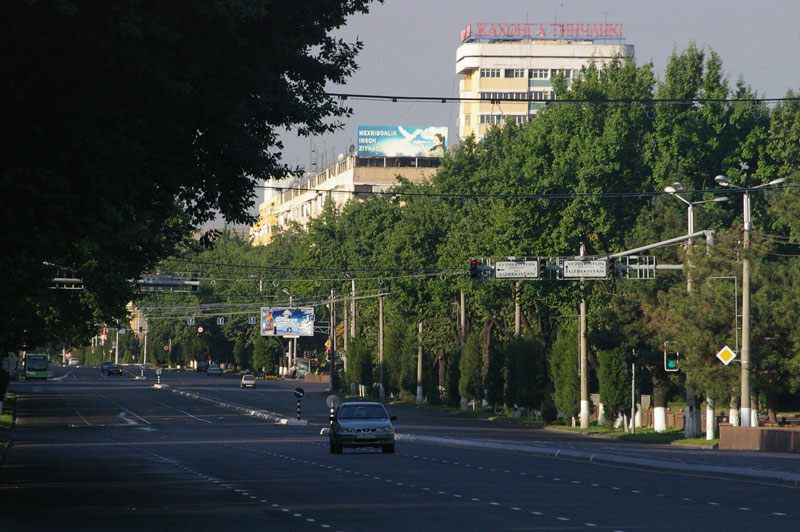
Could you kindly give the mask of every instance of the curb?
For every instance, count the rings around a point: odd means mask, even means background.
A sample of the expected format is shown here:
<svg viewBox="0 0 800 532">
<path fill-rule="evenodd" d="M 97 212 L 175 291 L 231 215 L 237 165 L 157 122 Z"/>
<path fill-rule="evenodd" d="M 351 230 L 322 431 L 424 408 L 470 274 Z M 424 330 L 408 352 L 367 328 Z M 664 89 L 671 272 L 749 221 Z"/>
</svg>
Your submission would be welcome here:
<svg viewBox="0 0 800 532">
<path fill-rule="evenodd" d="M 404 434 L 396 434 L 396 441 L 481 450 L 500 450 L 524 453 L 547 457 L 602 464 L 609 464 L 628 467 L 653 469 L 670 472 L 693 473 L 709 473 L 721 477 L 741 479 L 753 481 L 777 483 L 796 487 L 800 486 L 800 474 L 762 470 L 753 470 L 721 466 L 679 463 L 580 451 L 550 447 L 533 447 L 524 445 L 493 443 L 474 440 L 453 440 L 439 437 Z"/>
<path fill-rule="evenodd" d="M 258 410 L 231 403 L 219 401 L 202 396 L 195 392 L 187 392 L 169 387 L 168 385 L 156 384 L 152 388 L 165 390 L 182 396 L 187 397 L 256 418 L 284 425 L 293 426 L 308 426 L 308 420 L 299 420 L 286 418 L 274 413 L 263 410 Z"/>
</svg>

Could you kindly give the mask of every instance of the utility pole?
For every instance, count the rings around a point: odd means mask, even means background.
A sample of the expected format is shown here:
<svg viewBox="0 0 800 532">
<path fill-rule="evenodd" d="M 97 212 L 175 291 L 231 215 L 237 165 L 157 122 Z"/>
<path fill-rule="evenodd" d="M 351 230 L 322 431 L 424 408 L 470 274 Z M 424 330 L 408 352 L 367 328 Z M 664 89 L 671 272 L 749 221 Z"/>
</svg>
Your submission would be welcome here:
<svg viewBox="0 0 800 532">
<path fill-rule="evenodd" d="M 515 340 L 519 340 L 521 333 L 521 313 L 520 300 L 519 285 L 519 281 L 515 281 L 514 284 L 515 310 L 515 331 L 514 336 Z"/>
<path fill-rule="evenodd" d="M 757 409 L 752 409 L 750 383 L 750 353 L 751 349 L 750 328 L 750 261 L 749 257 L 751 220 L 750 190 L 777 185 L 785 182 L 786 178 L 779 178 L 758 186 L 746 188 L 734 185 L 728 178 L 722 175 L 717 175 L 714 180 L 721 186 L 729 186 L 733 188 L 743 190 L 743 219 L 742 288 L 742 303 L 741 330 L 742 338 L 741 351 L 740 398 L 740 427 L 758 426 L 758 414 Z M 743 183 L 747 176 L 746 171 L 749 167 L 743 161 L 740 165 L 742 171 L 741 176 Z"/>
<path fill-rule="evenodd" d="M 632 434 L 635 434 L 636 422 L 635 413 L 636 415 L 635 389 L 635 364 L 636 363 L 632 362 L 632 367 L 631 372 L 632 376 L 631 393 L 631 428 Z"/>
<path fill-rule="evenodd" d="M 351 302 L 351 332 L 350 336 L 355 339 L 356 333 L 356 293 L 355 282 L 354 278 L 351 282 L 351 293 L 352 297 Z"/>
<path fill-rule="evenodd" d="M 117 324 L 116 331 L 115 352 L 115 364 L 119 364 L 119 327 Z"/>
<path fill-rule="evenodd" d="M 588 375 L 587 368 L 588 364 L 587 341 L 587 310 L 586 306 L 584 278 L 580 278 L 581 295 L 579 325 L 580 347 L 580 426 L 583 430 L 589 428 L 589 408 Z M 585 246 L 582 241 L 580 244 L 580 259 L 583 260 L 585 255 Z"/>
<path fill-rule="evenodd" d="M 422 339 L 423 322 L 421 320 L 418 324 L 418 350 L 417 373 L 417 382 L 416 405 L 423 405 L 422 367 L 422 358 L 423 354 Z"/>
<path fill-rule="evenodd" d="M 385 400 L 385 393 L 383 381 L 383 370 L 384 348 L 384 337 L 383 304 L 383 296 L 379 296 L 378 300 L 379 304 L 379 398 L 381 401 Z"/>
<path fill-rule="evenodd" d="M 330 305 L 330 327 L 332 347 L 330 364 L 331 362 L 330 377 L 330 389 L 331 393 L 335 393 L 334 385 L 335 383 L 335 363 L 337 350 L 336 349 L 335 307 L 334 296 L 335 298 L 335 292 L 332 288 L 331 292 Z"/>
</svg>

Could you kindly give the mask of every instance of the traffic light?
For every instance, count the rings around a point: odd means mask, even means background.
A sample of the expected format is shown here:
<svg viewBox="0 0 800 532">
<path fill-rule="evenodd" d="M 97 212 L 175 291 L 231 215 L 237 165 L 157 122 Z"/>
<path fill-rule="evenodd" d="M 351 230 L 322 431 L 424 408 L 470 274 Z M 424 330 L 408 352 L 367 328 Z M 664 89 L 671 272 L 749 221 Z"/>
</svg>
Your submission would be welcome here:
<svg viewBox="0 0 800 532">
<path fill-rule="evenodd" d="M 470 261 L 469 270 L 469 275 L 471 279 L 476 279 L 478 278 L 480 274 L 479 273 L 478 262 L 476 258 L 472 258 Z"/>
<path fill-rule="evenodd" d="M 326 359 L 327 361 L 331 361 L 331 358 L 332 352 L 331 348 L 328 348 L 327 350 L 327 354 Z"/>
<path fill-rule="evenodd" d="M 679 352 L 674 352 L 664 351 L 664 367 L 665 371 L 670 372 L 677 372 L 679 369 Z"/>
<path fill-rule="evenodd" d="M 138 327 L 138 332 L 139 334 L 143 334 L 143 327 L 141 326 Z"/>
<path fill-rule="evenodd" d="M 547 270 L 547 266 L 546 259 L 542 258 L 538 259 L 537 269 L 537 273 L 539 278 L 544 278 L 546 275 Z"/>
</svg>

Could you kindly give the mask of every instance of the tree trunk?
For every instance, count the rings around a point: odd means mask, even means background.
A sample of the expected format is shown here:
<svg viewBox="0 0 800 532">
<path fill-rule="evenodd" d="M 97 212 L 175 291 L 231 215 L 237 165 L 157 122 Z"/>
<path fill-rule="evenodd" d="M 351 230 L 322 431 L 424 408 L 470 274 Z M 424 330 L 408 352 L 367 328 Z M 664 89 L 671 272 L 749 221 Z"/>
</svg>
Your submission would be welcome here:
<svg viewBox="0 0 800 532">
<path fill-rule="evenodd" d="M 654 432 L 664 432 L 667 428 L 667 409 L 669 390 L 668 383 L 657 374 L 653 374 L 652 378 L 653 392 L 654 424 Z"/>
<path fill-rule="evenodd" d="M 732 394 L 730 399 L 729 408 L 729 423 L 733 426 L 740 427 L 739 408 L 739 398 L 737 394 Z"/>
</svg>

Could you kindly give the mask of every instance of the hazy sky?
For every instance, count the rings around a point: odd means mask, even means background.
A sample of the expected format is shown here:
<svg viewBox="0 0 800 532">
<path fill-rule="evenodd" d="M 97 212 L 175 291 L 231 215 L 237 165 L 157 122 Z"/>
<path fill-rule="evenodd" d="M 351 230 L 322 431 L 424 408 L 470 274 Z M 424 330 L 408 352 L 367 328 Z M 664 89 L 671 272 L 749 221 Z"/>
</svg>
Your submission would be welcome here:
<svg viewBox="0 0 800 532">
<path fill-rule="evenodd" d="M 347 40 L 360 39 L 365 45 L 357 59 L 360 68 L 345 86 L 330 86 L 330 92 L 402 95 L 457 96 L 459 76 L 455 72 L 456 50 L 460 43 L 460 29 L 475 22 L 608 23 L 623 24 L 625 43 L 634 45 L 637 66 L 652 61 L 658 79 L 663 79 L 664 68 L 673 50 L 682 51 L 692 41 L 715 50 L 720 56 L 732 87 L 740 76 L 762 97 L 783 97 L 788 89 L 800 91 L 800 0 L 670 0 L 665 2 L 644 0 L 386 0 L 384 4 L 373 4 L 370 14 L 354 17 L 337 34 Z M 297 137 L 291 132 L 284 136 L 284 160 L 309 168 L 312 148 L 319 166 L 329 164 L 355 142 L 357 125 L 450 126 L 449 145 L 457 141 L 458 104 L 349 101 L 354 113 L 340 133 L 312 138 Z"/>
</svg>

